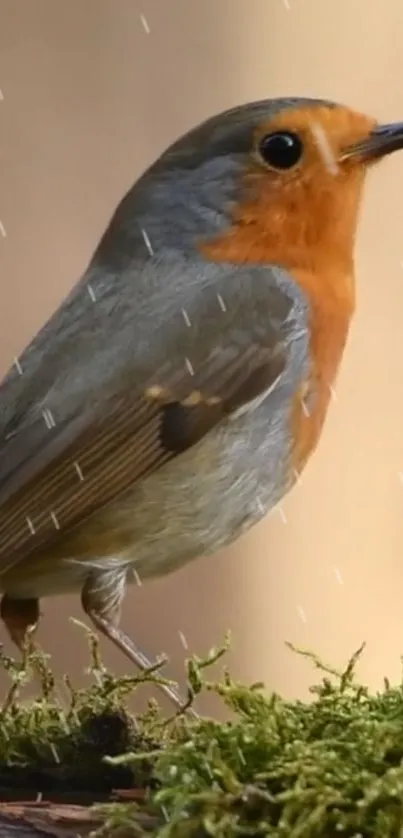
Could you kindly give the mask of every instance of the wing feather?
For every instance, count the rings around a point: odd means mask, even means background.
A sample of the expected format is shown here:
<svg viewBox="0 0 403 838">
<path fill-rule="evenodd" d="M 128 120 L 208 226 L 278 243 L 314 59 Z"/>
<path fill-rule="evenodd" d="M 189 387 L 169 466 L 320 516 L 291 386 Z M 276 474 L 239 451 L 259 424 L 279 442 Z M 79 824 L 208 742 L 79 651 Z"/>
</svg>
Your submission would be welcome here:
<svg viewBox="0 0 403 838">
<path fill-rule="evenodd" d="M 295 302 L 282 291 L 260 271 L 243 276 L 228 270 L 222 279 L 229 310 L 225 315 L 218 307 L 216 284 L 203 292 L 195 281 L 182 289 L 183 296 L 192 292 L 192 299 L 183 300 L 191 312 L 192 328 L 187 330 L 175 315 L 182 308 L 180 295 L 166 329 L 151 334 L 138 312 L 134 314 L 137 332 L 124 313 L 131 332 L 124 331 L 121 310 L 106 307 L 106 319 L 97 314 L 97 330 L 87 342 L 89 311 L 84 316 L 77 302 L 69 300 L 46 326 L 47 340 L 42 333 L 38 339 L 43 357 L 40 364 L 34 355 L 34 374 L 15 383 L 9 377 L 0 388 L 0 409 L 13 419 L 2 425 L 6 432 L 0 452 L 0 575 L 20 561 L 58 541 L 87 518 L 121 496 L 136 484 L 193 446 L 221 422 L 270 392 L 281 378 L 287 363 L 290 330 L 296 326 L 289 319 Z M 32 405 L 25 392 L 39 391 L 39 406 L 45 405 L 49 381 L 61 382 L 52 397 L 56 406 L 54 423 L 48 428 L 38 405 Z M 91 360 L 95 352 L 102 356 L 103 342 L 108 346 L 111 340 L 122 347 L 120 355 L 113 346 L 117 364 L 102 375 L 98 365 L 93 383 Z M 139 279 L 149 310 L 158 311 L 163 290 L 156 288 L 156 302 L 144 292 L 146 278 Z M 63 337 L 82 316 L 82 322 L 74 334 L 74 350 L 69 358 Z M 27 351 L 28 362 L 33 352 L 31 344 Z M 88 382 L 88 394 L 82 383 Z M 109 318 L 114 317 L 114 331 Z"/>
</svg>

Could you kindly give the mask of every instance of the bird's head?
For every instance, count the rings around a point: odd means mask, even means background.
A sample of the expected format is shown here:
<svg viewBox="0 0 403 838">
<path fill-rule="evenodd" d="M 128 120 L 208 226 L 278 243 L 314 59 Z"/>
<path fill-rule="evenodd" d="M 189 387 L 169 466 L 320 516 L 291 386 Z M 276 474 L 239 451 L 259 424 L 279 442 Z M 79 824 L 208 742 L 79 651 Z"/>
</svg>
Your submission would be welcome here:
<svg viewBox="0 0 403 838">
<path fill-rule="evenodd" d="M 207 212 L 219 207 L 224 225 L 217 236 L 209 237 L 205 251 L 227 260 L 237 262 L 251 261 L 280 263 L 289 268 L 319 265 L 322 259 L 348 263 L 352 257 L 363 184 L 368 170 L 386 155 L 403 147 L 403 123 L 383 125 L 371 117 L 334 103 L 303 99 L 297 100 L 276 100 L 245 105 L 213 118 L 188 135 L 173 147 L 165 160 L 180 166 L 195 165 L 194 172 L 209 174 L 205 181 Z"/>
<path fill-rule="evenodd" d="M 320 269 L 324 259 L 343 270 L 352 265 L 354 244 L 362 189 L 368 169 L 387 154 L 403 147 L 403 123 L 381 125 L 373 118 L 332 102 L 303 98 L 284 98 L 248 103 L 212 117 L 186 134 L 166 150 L 127 195 L 118 209 L 111 227 L 118 228 L 123 239 L 135 234 L 139 217 L 156 251 L 163 246 L 183 250 L 198 248 L 205 255 L 221 261 L 280 264 L 289 269 Z"/>
</svg>

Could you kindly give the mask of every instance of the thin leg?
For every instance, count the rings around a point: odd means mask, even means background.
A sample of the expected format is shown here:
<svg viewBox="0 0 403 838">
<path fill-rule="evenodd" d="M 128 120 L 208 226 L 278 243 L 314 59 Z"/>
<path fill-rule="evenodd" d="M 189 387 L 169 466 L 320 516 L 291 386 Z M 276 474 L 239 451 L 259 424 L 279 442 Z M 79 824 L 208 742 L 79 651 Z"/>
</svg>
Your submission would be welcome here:
<svg viewBox="0 0 403 838">
<path fill-rule="evenodd" d="M 22 658 L 22 665 L 25 670 L 30 654 L 35 651 L 34 637 L 38 624 L 40 616 L 39 603 L 38 599 L 16 599 L 4 594 L 1 600 L 0 607 L 0 616 L 4 623 L 10 637 L 20 651 Z M 31 663 L 34 676 L 40 685 L 43 683 L 43 672 L 38 660 L 34 658 Z"/>
<path fill-rule="evenodd" d="M 81 597 L 83 609 L 93 622 L 94 626 L 110 640 L 140 671 L 144 672 L 153 665 L 152 663 L 135 644 L 119 627 L 120 612 L 125 592 L 126 582 L 126 572 L 119 569 L 104 571 L 96 571 L 88 577 L 83 589 Z M 194 719 L 199 717 L 192 707 L 187 708 L 187 703 L 174 688 L 164 684 L 157 684 L 158 688 L 167 696 L 179 711 L 185 709 Z"/>
<path fill-rule="evenodd" d="M 11 638 L 18 648 L 22 651 L 26 648 L 27 641 L 35 632 L 40 618 L 39 601 L 36 599 L 14 599 L 6 594 L 1 598 L 0 609 L 0 616 L 4 623 Z"/>
</svg>

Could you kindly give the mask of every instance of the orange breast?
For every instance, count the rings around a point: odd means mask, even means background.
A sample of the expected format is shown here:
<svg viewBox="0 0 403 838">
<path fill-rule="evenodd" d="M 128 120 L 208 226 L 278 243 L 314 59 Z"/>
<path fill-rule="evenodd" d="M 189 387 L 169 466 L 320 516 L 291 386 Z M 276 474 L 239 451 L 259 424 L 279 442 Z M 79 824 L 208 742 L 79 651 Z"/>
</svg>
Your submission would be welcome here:
<svg viewBox="0 0 403 838">
<path fill-rule="evenodd" d="M 332 396 L 334 384 L 348 335 L 349 327 L 354 306 L 354 283 L 352 273 L 336 275 L 330 269 L 327 275 L 316 276 L 302 271 L 293 271 L 294 276 L 307 295 L 311 305 L 310 324 L 310 351 L 311 365 L 310 376 L 296 395 L 291 414 L 292 434 L 294 440 L 293 467 L 299 473 L 315 449 L 319 440 Z"/>
<path fill-rule="evenodd" d="M 355 304 L 354 276 L 352 259 L 341 262 L 313 259 L 309 267 L 302 269 L 289 266 L 290 273 L 308 298 L 310 305 L 310 355 L 311 365 L 309 377 L 296 394 L 291 410 L 292 436 L 294 443 L 292 461 L 292 468 L 299 473 L 316 447 L 320 437 L 333 391 L 333 387 L 343 353 Z M 244 248 L 239 246 L 240 236 L 232 234 L 232 236 L 203 245 L 201 249 L 204 254 L 215 261 L 231 261 L 245 264 Z M 286 259 L 278 259 L 278 253 L 263 249 L 253 251 L 253 263 L 277 264 L 286 263 Z"/>
</svg>

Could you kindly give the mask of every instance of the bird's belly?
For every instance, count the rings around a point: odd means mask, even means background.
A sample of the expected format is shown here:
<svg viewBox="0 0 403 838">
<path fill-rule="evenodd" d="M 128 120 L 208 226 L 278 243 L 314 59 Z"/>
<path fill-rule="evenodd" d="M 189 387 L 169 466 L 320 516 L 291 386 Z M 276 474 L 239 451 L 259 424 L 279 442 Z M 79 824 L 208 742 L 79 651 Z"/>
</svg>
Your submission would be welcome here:
<svg viewBox="0 0 403 838">
<path fill-rule="evenodd" d="M 0 589 L 18 597 L 41 597 L 80 590 L 92 570 L 127 570 L 129 582 L 169 573 L 195 558 L 214 552 L 235 539 L 263 517 L 281 498 L 293 483 L 291 464 L 292 447 L 289 416 L 263 405 L 252 413 L 222 425 L 187 452 L 169 463 L 112 504 L 97 513 L 59 541 L 51 555 L 32 556 L 0 577 Z"/>
<path fill-rule="evenodd" d="M 133 561 L 133 567 L 141 578 L 168 573 L 196 557 L 214 552 L 235 539 L 257 522 L 279 501 L 292 482 L 290 465 L 291 451 L 289 424 L 263 407 L 253 414 L 225 424 L 191 450 L 166 466 L 142 484 L 118 506 L 108 512 L 113 518 L 112 526 L 117 527 L 119 517 L 123 526 L 128 526 L 131 532 L 127 554 Z"/>
</svg>

